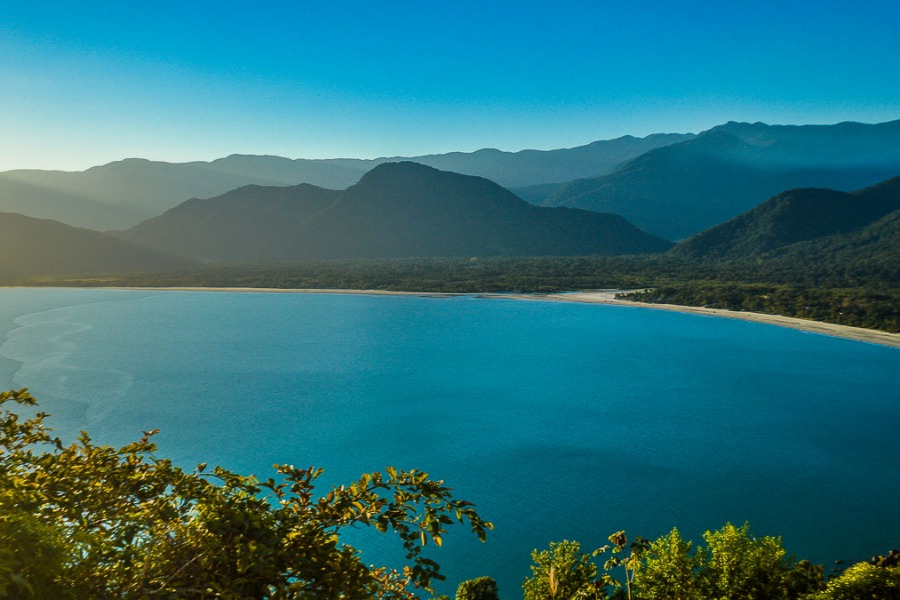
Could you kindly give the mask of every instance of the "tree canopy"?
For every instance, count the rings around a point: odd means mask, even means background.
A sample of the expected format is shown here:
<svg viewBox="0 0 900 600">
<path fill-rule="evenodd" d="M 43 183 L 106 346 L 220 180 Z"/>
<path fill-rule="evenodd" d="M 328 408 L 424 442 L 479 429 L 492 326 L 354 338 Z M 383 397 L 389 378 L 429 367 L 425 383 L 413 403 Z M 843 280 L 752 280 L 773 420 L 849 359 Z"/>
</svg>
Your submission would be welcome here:
<svg viewBox="0 0 900 600">
<path fill-rule="evenodd" d="M 429 590 L 433 580 L 443 579 L 438 564 L 422 551 L 430 541 L 440 547 L 447 526 L 464 522 L 481 541 L 493 525 L 479 516 L 471 503 L 453 498 L 449 487 L 418 470 L 364 473 L 357 481 L 317 494 L 316 483 L 322 469 L 277 465 L 275 477 L 264 481 L 202 464 L 190 472 L 154 455 L 153 430 L 139 440 L 120 448 L 95 444 L 85 432 L 71 445 L 64 445 L 45 424 L 45 412 L 23 420 L 20 410 L 36 403 L 25 389 L 0 394 L 0 597 L 27 598 L 412 598 L 416 589 Z M 398 536 L 409 563 L 400 570 L 364 565 L 357 549 L 342 541 L 340 533 L 354 526 L 368 526 Z"/>
</svg>

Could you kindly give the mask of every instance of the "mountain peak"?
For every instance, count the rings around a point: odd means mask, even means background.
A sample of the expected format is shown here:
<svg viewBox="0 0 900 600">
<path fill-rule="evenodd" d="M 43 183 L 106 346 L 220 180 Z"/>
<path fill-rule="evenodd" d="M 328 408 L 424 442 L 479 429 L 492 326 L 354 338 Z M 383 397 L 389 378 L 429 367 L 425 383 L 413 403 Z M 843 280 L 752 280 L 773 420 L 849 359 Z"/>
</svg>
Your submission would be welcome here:
<svg viewBox="0 0 900 600">
<path fill-rule="evenodd" d="M 379 176 L 386 173 L 394 175 L 408 173 L 437 173 L 441 172 L 439 169 L 417 162 L 409 160 L 402 160 L 382 163 L 376 166 L 366 173 L 363 177 Z"/>
<path fill-rule="evenodd" d="M 275 260 L 455 256 L 624 254 L 667 250 L 672 244 L 640 231 L 619 216 L 562 208 L 541 208 L 530 205 L 502 187 L 484 178 L 445 171 L 410 161 L 379 164 L 342 193 L 300 185 L 287 188 L 247 186 L 212 199 L 185 203 L 124 233 L 122 237 L 152 248 L 165 248 L 201 260 L 239 262 Z"/>
<path fill-rule="evenodd" d="M 471 192 L 474 188 L 489 189 L 519 202 L 523 202 L 510 192 L 494 182 L 479 176 L 469 175 L 443 170 L 413 161 L 400 161 L 379 164 L 364 175 L 357 184 L 349 189 L 360 187 L 387 186 L 394 193 L 401 195 L 409 193 L 421 193 L 430 191 L 429 186 L 437 186 L 442 189 L 463 186 Z"/>
</svg>

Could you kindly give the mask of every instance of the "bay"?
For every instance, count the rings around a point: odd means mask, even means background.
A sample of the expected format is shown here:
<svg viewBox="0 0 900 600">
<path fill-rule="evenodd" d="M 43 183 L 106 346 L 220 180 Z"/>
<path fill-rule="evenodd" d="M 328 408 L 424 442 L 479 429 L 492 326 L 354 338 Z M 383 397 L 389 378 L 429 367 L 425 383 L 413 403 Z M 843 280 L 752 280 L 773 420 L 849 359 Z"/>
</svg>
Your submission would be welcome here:
<svg viewBox="0 0 900 600">
<path fill-rule="evenodd" d="M 143 430 L 159 428 L 160 453 L 188 467 L 202 460 L 266 478 L 274 462 L 325 467 L 324 484 L 349 482 L 363 472 L 387 467 L 420 468 L 445 481 L 497 526 L 485 545 L 460 530 L 433 555 L 449 578 L 440 591 L 452 594 L 458 581 L 487 574 L 498 579 L 503 597 L 519 597 L 522 580 L 529 575 L 530 551 L 560 539 L 577 539 L 588 549 L 602 545 L 614 530 L 653 538 L 675 527 L 695 541 L 706 530 L 749 521 L 758 535 L 782 535 L 787 550 L 819 563 L 861 558 L 900 545 L 900 454 L 897 450 L 900 350 L 753 323 L 635 308 L 464 297 L 442 298 L 347 295 L 36 289 L 0 289 L 0 383 L 5 390 L 29 386 L 59 434 L 70 438 L 85 428 L 101 443 L 122 444 L 139 437 Z M 353 533 L 369 562 L 398 560 L 395 538 Z"/>
</svg>

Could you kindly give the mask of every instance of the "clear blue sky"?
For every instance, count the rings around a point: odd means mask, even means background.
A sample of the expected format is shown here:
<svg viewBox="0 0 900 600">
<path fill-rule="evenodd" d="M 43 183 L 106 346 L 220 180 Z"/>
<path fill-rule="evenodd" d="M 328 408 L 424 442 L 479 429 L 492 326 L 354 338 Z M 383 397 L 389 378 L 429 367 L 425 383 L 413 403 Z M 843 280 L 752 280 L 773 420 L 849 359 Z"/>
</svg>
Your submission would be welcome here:
<svg viewBox="0 0 900 600">
<path fill-rule="evenodd" d="M 0 168 L 80 169 L 132 156 L 171 161 L 208 160 L 234 153 L 275 154 L 294 158 L 367 157 L 422 154 L 493 147 L 508 150 L 569 147 L 628 134 L 699 131 L 729 120 L 788 124 L 886 121 L 900 118 L 900 1 L 575 1 L 515 2 L 454 0 L 326 1 L 133 0 L 41 2 L 0 0 Z"/>
</svg>

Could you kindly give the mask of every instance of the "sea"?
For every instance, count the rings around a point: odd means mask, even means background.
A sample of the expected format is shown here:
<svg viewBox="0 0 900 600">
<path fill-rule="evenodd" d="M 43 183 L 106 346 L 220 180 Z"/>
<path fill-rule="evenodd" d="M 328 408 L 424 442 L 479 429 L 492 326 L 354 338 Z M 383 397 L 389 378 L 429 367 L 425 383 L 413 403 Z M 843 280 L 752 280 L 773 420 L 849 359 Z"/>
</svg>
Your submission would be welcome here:
<svg viewBox="0 0 900 600">
<path fill-rule="evenodd" d="M 157 427 L 159 453 L 188 468 L 202 461 L 266 479 L 275 464 L 324 467 L 321 491 L 389 466 L 423 470 L 445 483 L 495 525 L 483 545 L 464 527 L 452 527 L 441 548 L 427 549 L 448 579 L 437 590 L 452 596 L 459 581 L 486 575 L 496 578 L 502 598 L 520 598 L 522 581 L 530 575 L 531 552 L 559 540 L 577 540 L 587 552 L 604 544 L 615 530 L 654 539 L 677 526 L 683 537 L 702 543 L 703 532 L 748 521 L 754 534 L 781 536 L 788 552 L 831 568 L 835 560 L 857 561 L 900 545 L 900 350 L 758 323 L 629 307 L 464 296 L 438 297 L 327 294 L 11 288 L 0 290 L 0 389 L 30 388 L 57 434 L 70 441 L 83 429 L 98 443 L 122 445 Z M 398 538 L 361 529 L 347 531 L 346 540 L 361 548 L 366 563 L 401 565 L 402 553 Z"/>
</svg>

